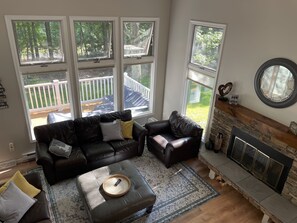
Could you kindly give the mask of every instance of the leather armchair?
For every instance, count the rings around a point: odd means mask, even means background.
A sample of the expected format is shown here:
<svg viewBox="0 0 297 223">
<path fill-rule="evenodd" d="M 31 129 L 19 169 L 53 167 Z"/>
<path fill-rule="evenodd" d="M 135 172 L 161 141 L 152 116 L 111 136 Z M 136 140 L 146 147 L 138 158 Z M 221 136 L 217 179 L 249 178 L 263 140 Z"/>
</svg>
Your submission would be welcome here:
<svg viewBox="0 0 297 223">
<path fill-rule="evenodd" d="M 182 116 L 175 111 L 174 110 L 168 120 L 165 120 L 148 123 L 144 126 L 148 129 L 147 140 L 147 146 L 149 151 L 151 152 L 164 163 L 168 169 L 174 163 L 194 157 L 197 157 L 201 141 L 203 130 L 199 125 L 195 123 L 191 120 L 186 117 Z"/>
</svg>

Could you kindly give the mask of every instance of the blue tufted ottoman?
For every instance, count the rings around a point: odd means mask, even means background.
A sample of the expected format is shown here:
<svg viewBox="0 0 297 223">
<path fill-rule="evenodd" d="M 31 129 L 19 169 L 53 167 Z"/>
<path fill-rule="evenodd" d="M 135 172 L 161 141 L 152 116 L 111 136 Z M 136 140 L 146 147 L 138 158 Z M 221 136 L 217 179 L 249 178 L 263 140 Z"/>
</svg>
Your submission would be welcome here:
<svg viewBox="0 0 297 223">
<path fill-rule="evenodd" d="M 129 160 L 118 162 L 113 164 L 93 170 L 77 177 L 77 186 L 79 191 L 83 198 L 91 220 L 94 222 L 100 222 L 109 223 L 119 221 L 140 210 L 147 208 L 146 212 L 149 213 L 151 212 L 156 199 L 156 196 L 153 191 L 137 169 Z M 103 192 L 102 188 L 102 184 L 107 177 L 113 174 L 125 174 L 131 181 L 131 187 L 128 193 L 121 197 L 115 198 L 110 197 Z"/>
</svg>

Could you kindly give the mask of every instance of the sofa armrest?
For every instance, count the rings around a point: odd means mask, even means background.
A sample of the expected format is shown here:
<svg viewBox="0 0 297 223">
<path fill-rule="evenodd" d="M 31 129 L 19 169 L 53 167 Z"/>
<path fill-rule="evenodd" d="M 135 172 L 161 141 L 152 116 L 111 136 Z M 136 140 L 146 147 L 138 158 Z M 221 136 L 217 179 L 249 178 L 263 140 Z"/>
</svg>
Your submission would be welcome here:
<svg viewBox="0 0 297 223">
<path fill-rule="evenodd" d="M 32 172 L 30 173 L 29 173 L 25 175 L 24 176 L 27 181 L 35 187 L 41 190 L 43 189 L 42 186 L 40 175 L 36 172 Z"/>
<path fill-rule="evenodd" d="M 55 181 L 55 176 L 54 161 L 51 155 L 48 151 L 48 145 L 44 143 L 38 143 L 37 141 L 36 146 L 36 160 L 37 164 L 42 166 L 43 170 L 49 184 L 54 184 L 56 180 Z"/>
<path fill-rule="evenodd" d="M 51 155 L 48 151 L 48 147 L 47 144 L 43 143 L 38 143 L 37 141 L 36 146 L 36 150 L 37 164 L 42 165 L 53 165 L 54 163 L 54 161 Z"/>
<path fill-rule="evenodd" d="M 145 137 L 147 135 L 147 131 L 146 128 L 145 128 L 138 123 L 134 121 L 133 126 L 133 132 L 132 130 L 133 139 L 134 139 L 139 142 L 138 149 L 138 154 L 136 155 L 141 156 L 142 154 L 144 149 Z"/>
<path fill-rule="evenodd" d="M 153 135 L 157 135 L 161 133 L 166 133 L 171 132 L 170 125 L 168 120 L 162 120 L 160 121 L 159 121 L 148 123 L 145 124 L 145 127 L 148 131 L 148 135 L 151 136 Z"/>
<path fill-rule="evenodd" d="M 183 149 L 187 147 L 188 146 L 193 144 L 194 140 L 192 137 L 185 137 L 181 138 L 174 140 L 170 142 L 166 145 L 166 149 L 168 149 L 172 151 Z"/>
<path fill-rule="evenodd" d="M 134 121 L 133 125 L 133 129 L 132 134 L 134 139 L 138 141 L 141 137 L 146 135 L 147 133 L 147 132 L 146 128 L 145 128 L 138 123 Z"/>
</svg>

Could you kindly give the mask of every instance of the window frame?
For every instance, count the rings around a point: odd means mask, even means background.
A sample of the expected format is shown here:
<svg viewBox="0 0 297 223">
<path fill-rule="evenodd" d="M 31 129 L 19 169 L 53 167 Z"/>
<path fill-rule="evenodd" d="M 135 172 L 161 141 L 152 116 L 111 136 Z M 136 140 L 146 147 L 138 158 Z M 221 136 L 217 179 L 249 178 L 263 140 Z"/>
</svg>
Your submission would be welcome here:
<svg viewBox="0 0 297 223">
<path fill-rule="evenodd" d="M 188 36 L 185 61 L 185 66 L 184 70 L 185 80 L 183 96 L 182 114 L 186 115 L 187 101 L 187 90 L 189 87 L 190 81 L 194 82 L 210 89 L 213 91 L 212 97 L 210 103 L 210 108 L 208 116 L 208 121 L 206 125 L 206 129 L 204 129 L 204 136 L 202 142 L 209 138 L 210 130 L 210 122 L 213 115 L 213 110 L 214 110 L 213 106 L 216 95 L 215 93 L 217 88 L 217 82 L 219 74 L 222 56 L 224 45 L 227 26 L 226 24 L 207 22 L 200 21 L 190 20 L 188 31 Z M 203 26 L 208 27 L 219 28 L 223 30 L 222 40 L 221 41 L 221 45 L 218 54 L 218 60 L 217 69 L 213 70 L 206 67 L 191 63 L 192 50 L 192 46 L 195 33 L 195 26 Z M 211 87 L 200 82 L 194 79 L 189 77 L 190 70 L 201 74 L 214 79 L 214 85 L 215 86 Z"/>
<path fill-rule="evenodd" d="M 69 74 L 72 73 L 72 68 L 71 63 L 69 46 L 66 40 L 69 40 L 67 29 L 67 23 L 66 16 L 38 16 L 16 15 L 5 15 L 5 20 L 9 39 L 12 56 L 15 69 L 22 102 L 24 110 L 24 113 L 28 131 L 29 137 L 30 142 L 35 142 L 35 139 L 33 131 L 31 127 L 31 121 L 28 107 L 25 96 L 24 83 L 22 77 L 24 74 L 35 73 L 45 73 L 55 71 L 65 71 L 66 75 L 66 79 L 68 83 L 67 86 L 69 94 L 69 104 L 71 116 L 73 119 L 74 115 L 73 92 Z M 43 64 L 31 64 L 27 66 L 21 65 L 18 56 L 15 35 L 12 22 L 16 20 L 23 21 L 59 21 L 61 25 L 61 42 L 62 48 L 64 55 L 65 61 L 58 63 L 45 63 L 47 66 L 43 66 Z"/>
<path fill-rule="evenodd" d="M 119 51 L 118 47 L 119 25 L 117 17 L 98 17 L 76 16 L 70 16 L 69 19 L 70 27 L 70 31 L 72 50 L 73 54 L 75 79 L 75 83 L 77 91 L 77 96 L 76 100 L 78 104 L 78 117 L 82 117 L 82 110 L 81 101 L 79 93 L 80 92 L 79 77 L 79 70 L 81 69 L 102 68 L 109 67 L 113 67 L 114 80 L 113 84 L 114 94 L 114 109 L 117 110 L 119 109 L 118 100 L 119 96 L 118 93 L 119 77 L 118 79 L 119 61 Z M 75 32 L 74 23 L 74 22 L 78 21 L 90 21 L 94 22 L 99 21 L 109 21 L 113 22 L 113 53 L 114 57 L 110 59 L 103 59 L 98 62 L 94 60 L 79 61 L 78 58 L 76 46 Z"/>
<path fill-rule="evenodd" d="M 152 64 L 151 71 L 150 95 L 149 107 L 148 111 L 143 112 L 135 116 L 139 118 L 149 115 L 153 114 L 155 110 L 155 91 L 156 85 L 155 80 L 156 80 L 155 76 L 157 73 L 158 50 L 159 32 L 159 27 L 160 19 L 155 17 L 121 17 L 120 22 L 120 28 L 121 36 L 120 34 L 121 42 L 120 46 L 121 48 L 121 56 L 120 54 L 121 62 L 121 90 L 122 94 L 120 104 L 120 108 L 124 109 L 124 65 L 130 65 L 145 64 L 150 63 Z M 154 22 L 153 39 L 154 43 L 152 56 L 130 57 L 124 57 L 124 31 L 123 26 L 124 22 Z"/>
</svg>

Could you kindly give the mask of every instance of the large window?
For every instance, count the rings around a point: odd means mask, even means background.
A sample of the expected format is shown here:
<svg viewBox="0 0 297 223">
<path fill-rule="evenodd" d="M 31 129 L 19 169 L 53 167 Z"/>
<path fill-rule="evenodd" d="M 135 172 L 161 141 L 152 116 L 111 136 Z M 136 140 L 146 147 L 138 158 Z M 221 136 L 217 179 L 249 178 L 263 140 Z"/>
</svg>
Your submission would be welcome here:
<svg viewBox="0 0 297 223">
<path fill-rule="evenodd" d="M 60 119 L 51 114 L 58 113 L 72 119 L 71 93 L 68 79 L 69 69 L 69 59 L 68 54 L 64 46 L 65 40 L 65 18 L 61 17 L 51 17 L 46 19 L 39 17 L 21 17 L 6 17 L 7 25 L 9 32 L 11 44 L 14 54 L 14 60 L 16 68 L 19 72 L 18 79 L 22 93 L 22 97 L 25 108 L 30 135 L 34 140 L 33 128 L 36 126 L 46 124 L 50 121 Z"/>
<path fill-rule="evenodd" d="M 187 116 L 199 124 L 204 130 L 203 138 L 205 138 L 208 133 L 208 124 L 214 92 L 217 77 L 220 63 L 220 59 L 224 36 L 225 29 L 225 25 L 222 25 L 210 23 L 204 23 L 191 21 L 189 34 L 190 38 L 188 45 L 187 84 L 187 89 L 186 93 L 184 111 Z"/>
<path fill-rule="evenodd" d="M 85 117 L 118 110 L 131 109 L 133 117 L 153 112 L 153 94 L 154 78 L 156 67 L 157 38 L 158 20 L 145 18 L 120 19 L 123 25 L 119 27 L 119 19 L 111 17 L 104 18 L 98 17 L 67 17 L 41 16 L 5 16 L 11 48 L 25 112 L 31 141 L 34 140 L 33 128 L 40 125 L 72 119 L 76 117 Z"/>
<path fill-rule="evenodd" d="M 122 47 L 123 69 L 123 107 L 126 109 L 131 109 L 133 115 L 145 114 L 152 111 L 153 87 L 153 82 L 156 66 L 156 58 L 155 53 L 157 46 L 156 36 L 157 24 L 158 26 L 157 20 L 143 19 L 142 20 L 126 18 L 122 20 Z"/>
<path fill-rule="evenodd" d="M 115 109 L 115 90 L 116 88 L 114 80 L 116 76 L 115 71 L 114 43 L 115 23 L 115 19 L 109 18 L 97 18 L 71 17 L 72 36 L 74 47 L 73 47 L 76 54 L 76 71 L 79 82 L 79 84 L 81 116 L 87 116 L 114 111 Z"/>
</svg>

